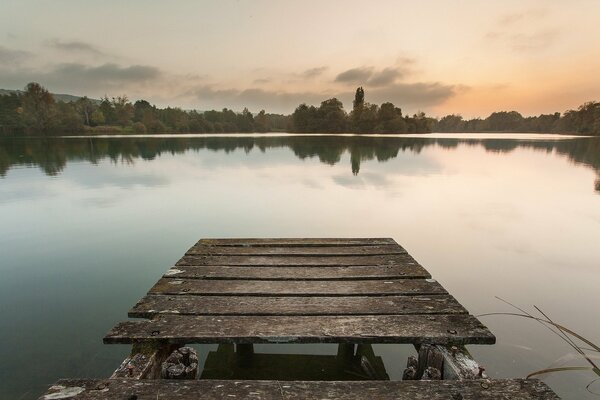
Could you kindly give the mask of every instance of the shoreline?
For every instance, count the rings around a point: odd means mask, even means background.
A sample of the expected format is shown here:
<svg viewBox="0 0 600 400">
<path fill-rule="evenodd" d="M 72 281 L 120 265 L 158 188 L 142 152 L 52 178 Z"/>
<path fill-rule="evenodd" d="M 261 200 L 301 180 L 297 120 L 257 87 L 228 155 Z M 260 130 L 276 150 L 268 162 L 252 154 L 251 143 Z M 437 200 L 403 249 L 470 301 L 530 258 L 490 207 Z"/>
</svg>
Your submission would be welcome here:
<svg viewBox="0 0 600 400">
<path fill-rule="evenodd" d="M 0 136 L 0 139 L 16 139 L 21 138 L 28 139 L 55 138 L 68 139 L 97 138 L 105 139 L 108 138 L 115 138 L 119 139 L 128 138 L 187 138 L 220 137 L 238 138 L 245 137 L 342 137 L 413 138 L 436 139 L 463 139 L 486 140 L 508 139 L 513 140 L 561 140 L 585 138 L 592 138 L 596 136 L 588 135 L 580 135 L 565 133 L 536 133 L 532 132 L 506 133 L 499 132 L 461 133 L 443 133 L 437 132 L 427 133 L 393 134 L 384 134 L 338 133 L 304 133 L 282 132 L 267 132 L 263 133 L 172 133 L 154 134 L 92 134 L 70 135 L 30 136 L 29 135 L 9 136 Z"/>
</svg>

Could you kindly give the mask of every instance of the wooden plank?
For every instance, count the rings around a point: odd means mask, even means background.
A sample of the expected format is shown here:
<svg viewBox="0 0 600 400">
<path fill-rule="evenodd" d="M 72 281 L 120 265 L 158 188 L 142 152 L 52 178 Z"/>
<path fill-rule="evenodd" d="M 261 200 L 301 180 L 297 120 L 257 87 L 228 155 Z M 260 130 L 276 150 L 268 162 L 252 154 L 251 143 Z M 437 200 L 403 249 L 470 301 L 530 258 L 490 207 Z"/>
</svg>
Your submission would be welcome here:
<svg viewBox="0 0 600 400">
<path fill-rule="evenodd" d="M 403 254 L 399 255 L 382 255 L 360 256 L 203 256 L 195 255 L 182 257 L 175 265 L 202 265 L 225 266 L 334 266 L 399 266 L 407 264 L 407 257 Z"/>
<path fill-rule="evenodd" d="M 358 280 L 334 281 L 275 281 L 253 280 L 216 280 L 161 278 L 149 292 L 149 294 L 180 295 L 186 294 L 205 295 L 228 295 L 277 296 L 313 296 L 317 295 L 330 296 L 383 295 L 417 295 L 448 294 L 437 281 L 430 279 Z"/>
<path fill-rule="evenodd" d="M 362 246 L 389 245 L 398 244 L 391 238 L 260 238 L 227 238 L 223 239 L 201 239 L 195 245 L 216 246 L 277 246 L 300 247 L 327 246 Z"/>
<path fill-rule="evenodd" d="M 268 246 L 258 246 L 254 247 L 246 246 L 214 246 L 198 245 L 194 246 L 187 251 L 186 255 L 236 255 L 259 256 L 293 255 L 312 256 L 332 256 L 355 255 L 376 255 L 405 254 L 407 251 L 397 244 L 392 245 L 354 246 L 305 246 L 301 247 L 279 246 L 270 247 Z"/>
<path fill-rule="evenodd" d="M 124 321 L 115 326 L 104 338 L 104 343 L 132 343 L 136 341 L 157 340 L 166 340 L 170 343 L 341 343 L 407 343 L 420 344 L 424 343 L 439 344 L 492 344 L 496 341 L 494 335 L 474 317 L 466 314 L 426 315 L 333 316 L 185 316 L 164 314 L 152 320 Z"/>
<path fill-rule="evenodd" d="M 171 381 L 166 380 L 86 379 L 67 379 L 59 381 L 50 387 L 46 394 L 41 396 L 40 400 L 67 398 L 78 400 L 96 400 L 101 399 L 112 400 L 133 399 L 210 400 L 235 399 L 274 400 L 306 400 L 310 399 L 351 400 L 377 399 L 382 400 L 446 400 L 451 399 L 474 400 L 508 399 L 513 400 L 559 400 L 558 396 L 544 383 L 535 379 L 506 379 L 459 381 L 317 381 L 199 380 Z"/>
<path fill-rule="evenodd" d="M 392 315 L 415 314 L 445 314 L 468 313 L 452 296 L 445 295 L 429 296 L 395 296 L 373 297 L 360 296 L 344 297 L 265 297 L 243 296 L 164 296 L 151 295 L 143 298 L 129 312 L 130 317 L 152 318 L 156 314 L 201 315 Z"/>
<path fill-rule="evenodd" d="M 362 266 L 340 267 L 265 267 L 243 266 L 174 266 L 165 273 L 165 277 L 174 277 L 182 279 L 218 279 L 275 280 L 335 280 L 411 278 L 430 278 L 431 276 L 423 267 L 416 263 L 399 266 Z"/>
</svg>

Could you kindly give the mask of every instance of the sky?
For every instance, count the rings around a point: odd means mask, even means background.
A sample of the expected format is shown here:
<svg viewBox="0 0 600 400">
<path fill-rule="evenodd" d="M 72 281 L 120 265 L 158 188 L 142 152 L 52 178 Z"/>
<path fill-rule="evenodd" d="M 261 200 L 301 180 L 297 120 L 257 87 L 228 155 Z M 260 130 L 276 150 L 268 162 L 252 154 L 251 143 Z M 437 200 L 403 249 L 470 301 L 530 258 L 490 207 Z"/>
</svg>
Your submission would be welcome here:
<svg viewBox="0 0 600 400">
<path fill-rule="evenodd" d="M 316 104 L 330 97 L 339 97 L 349 111 L 355 89 L 364 86 L 366 101 L 379 104 L 389 100 L 408 114 L 423 110 L 434 117 L 454 113 L 469 117 L 485 117 L 494 111 L 517 110 L 526 116 L 572 109 L 587 101 L 600 100 L 600 1 L 593 0 L 409 1 L 229 1 L 163 1 L 141 0 L 89 2 L 56 0 L 51 1 L 3 0 L 0 5 L 0 89 L 22 89 L 28 82 L 37 81 L 53 92 L 95 97 L 127 95 L 132 100 L 143 98 L 157 105 L 203 110 L 227 108 L 242 110 L 290 113 L 299 103 Z"/>
</svg>

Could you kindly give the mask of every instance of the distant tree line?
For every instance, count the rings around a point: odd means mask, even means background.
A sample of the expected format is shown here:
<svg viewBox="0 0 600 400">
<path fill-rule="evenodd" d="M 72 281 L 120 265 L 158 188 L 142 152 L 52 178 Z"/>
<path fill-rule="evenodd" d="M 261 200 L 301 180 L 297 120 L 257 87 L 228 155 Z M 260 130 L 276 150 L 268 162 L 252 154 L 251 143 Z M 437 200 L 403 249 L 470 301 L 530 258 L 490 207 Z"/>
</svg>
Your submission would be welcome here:
<svg viewBox="0 0 600 400">
<path fill-rule="evenodd" d="M 366 102 L 363 88 L 359 87 L 356 91 L 352 110 L 349 114 L 344 111 L 342 102 L 335 98 L 323 101 L 319 107 L 302 104 L 297 107 L 292 115 L 293 128 L 294 132 L 313 133 L 323 132 L 334 133 L 352 132 L 357 133 L 425 133 L 432 132 L 437 121 L 432 118 L 427 117 L 421 112 L 412 116 L 403 116 L 400 108 L 389 102 L 384 103 L 380 106 Z"/>
<path fill-rule="evenodd" d="M 403 114 L 400 108 L 389 102 L 378 105 L 366 102 L 364 89 L 360 86 L 356 91 L 352 109 L 348 114 L 344 109 L 342 102 L 335 98 L 325 100 L 318 107 L 301 103 L 291 115 L 271 114 L 264 111 L 252 114 L 246 107 L 241 113 L 225 108 L 220 111 L 213 110 L 202 112 L 169 107 L 159 108 L 145 100 L 138 100 L 133 103 L 125 96 L 94 100 L 84 97 L 69 102 L 57 101 L 52 94 L 38 83 L 29 83 L 23 92 L 0 95 L 0 134 L 63 134 L 100 132 L 105 133 L 205 133 L 268 132 L 287 131 L 303 133 L 382 133 L 475 132 L 522 132 L 571 133 L 591 135 L 600 135 L 600 102 L 587 102 L 575 110 L 569 110 L 564 113 L 544 114 L 532 117 L 524 117 L 516 111 L 495 112 L 485 119 L 478 118 L 466 120 L 459 115 L 448 115 L 438 120 L 427 116 L 422 111 L 411 116 Z"/>
<path fill-rule="evenodd" d="M 485 119 L 478 118 L 465 120 L 459 115 L 449 115 L 440 119 L 435 126 L 436 131 L 441 132 L 528 132 L 551 133 L 572 133 L 590 135 L 600 135 L 600 102 L 586 102 L 576 110 L 569 110 L 564 113 L 542 114 L 538 116 L 526 117 L 515 111 L 508 111 L 495 112 Z"/>
<path fill-rule="evenodd" d="M 29 83 L 24 92 L 0 95 L 0 133 L 14 134 L 23 133 L 41 134 L 94 132 L 113 133 L 215 133 L 289 131 L 290 116 L 267 113 L 263 110 L 254 115 L 245 108 L 240 114 L 226 108 L 220 111 L 213 110 L 204 112 L 190 111 L 169 107 L 161 109 L 144 100 L 138 100 L 133 103 L 125 96 L 114 97 L 110 99 L 106 96 L 99 101 L 83 97 L 71 102 L 56 101 L 52 94 L 38 83 Z"/>
</svg>

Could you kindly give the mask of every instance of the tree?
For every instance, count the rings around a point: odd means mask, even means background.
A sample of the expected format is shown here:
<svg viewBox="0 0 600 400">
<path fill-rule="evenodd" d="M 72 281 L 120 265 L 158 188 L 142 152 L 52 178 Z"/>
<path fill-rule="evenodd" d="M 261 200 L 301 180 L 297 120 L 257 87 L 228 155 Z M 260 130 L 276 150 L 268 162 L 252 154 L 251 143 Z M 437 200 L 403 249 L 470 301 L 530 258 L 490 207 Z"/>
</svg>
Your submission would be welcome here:
<svg viewBox="0 0 600 400">
<path fill-rule="evenodd" d="M 106 121 L 103 113 L 100 109 L 96 109 L 91 115 L 90 117 L 90 121 L 92 125 L 92 126 L 101 125 L 105 124 Z"/>
<path fill-rule="evenodd" d="M 317 130 L 324 132 L 342 132 L 346 131 L 346 114 L 343 108 L 343 103 L 336 98 L 332 98 L 322 102 L 318 110 L 318 116 L 319 120 L 317 124 Z"/>
<path fill-rule="evenodd" d="M 350 115 L 352 131 L 359 132 L 360 130 L 359 126 L 362 113 L 364 109 L 365 103 L 365 99 L 364 90 L 362 87 L 358 87 L 355 93 L 355 97 L 353 103 L 353 109 Z"/>
<path fill-rule="evenodd" d="M 55 101 L 52 95 L 43 87 L 39 83 L 31 82 L 25 88 L 25 92 L 22 98 L 23 116 L 23 120 L 27 128 L 35 132 L 48 132 L 53 126 L 54 118 L 56 114 Z"/>
<path fill-rule="evenodd" d="M 80 132 L 83 128 L 83 117 L 79 112 L 76 103 L 72 103 L 58 102 L 56 105 L 56 121 L 52 124 L 62 132 L 66 132 L 73 133 Z"/>
<path fill-rule="evenodd" d="M 106 95 L 101 100 L 99 107 L 99 109 L 102 114 L 104 118 L 104 123 L 108 125 L 112 125 L 116 123 L 117 117 L 116 119 L 116 114 L 112 103 Z"/>
<path fill-rule="evenodd" d="M 364 90 L 362 87 L 358 87 L 356 90 L 355 94 L 355 98 L 353 102 L 353 110 L 361 110 L 364 105 Z"/>
<path fill-rule="evenodd" d="M 9 133 L 20 132 L 23 128 L 21 97 L 15 93 L 11 93 L 6 95 L 0 95 L 0 133 Z"/>
<path fill-rule="evenodd" d="M 115 116 L 115 122 L 122 126 L 126 126 L 130 124 L 133 117 L 134 110 L 133 106 L 129 101 L 126 95 L 122 95 L 124 96 L 113 97 L 111 102 L 114 110 Z"/>
<path fill-rule="evenodd" d="M 356 132 L 363 133 L 371 133 L 375 131 L 375 128 L 378 122 L 378 106 L 375 104 L 365 103 L 362 109 L 354 121 L 354 127 Z"/>
<path fill-rule="evenodd" d="M 247 108 L 244 108 L 241 114 L 236 115 L 236 123 L 237 127 L 240 132 L 249 132 L 253 131 L 254 123 L 254 118 L 252 114 Z"/>
<path fill-rule="evenodd" d="M 269 122 L 266 115 L 265 110 L 261 110 L 256 116 L 254 119 L 254 127 L 255 131 L 260 132 L 265 132 L 269 131 Z"/>
<path fill-rule="evenodd" d="M 91 126 L 91 114 L 95 111 L 96 107 L 92 101 L 86 96 L 76 100 L 75 105 L 78 111 L 82 114 L 85 125 Z"/>
</svg>

